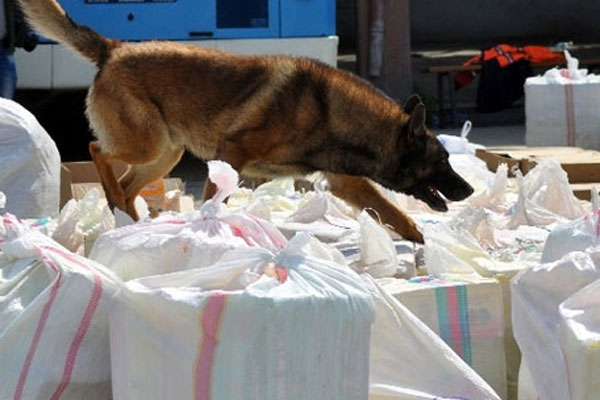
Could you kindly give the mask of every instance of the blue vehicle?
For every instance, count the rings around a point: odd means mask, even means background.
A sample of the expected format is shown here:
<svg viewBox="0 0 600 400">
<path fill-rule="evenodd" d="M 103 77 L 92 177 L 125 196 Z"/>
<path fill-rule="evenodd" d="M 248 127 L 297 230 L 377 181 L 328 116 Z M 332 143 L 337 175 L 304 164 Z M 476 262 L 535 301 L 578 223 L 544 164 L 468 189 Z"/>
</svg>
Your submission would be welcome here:
<svg viewBox="0 0 600 400">
<path fill-rule="evenodd" d="M 171 40 L 248 54 L 289 54 L 312 57 L 332 65 L 336 64 L 338 39 L 335 35 L 335 0 L 58 0 L 74 21 L 86 25 L 108 37 L 130 41 L 153 40 Z M 20 89 L 84 88 L 90 85 L 96 69 L 62 46 L 44 40 L 32 54 L 18 51 L 16 55 Z"/>
</svg>

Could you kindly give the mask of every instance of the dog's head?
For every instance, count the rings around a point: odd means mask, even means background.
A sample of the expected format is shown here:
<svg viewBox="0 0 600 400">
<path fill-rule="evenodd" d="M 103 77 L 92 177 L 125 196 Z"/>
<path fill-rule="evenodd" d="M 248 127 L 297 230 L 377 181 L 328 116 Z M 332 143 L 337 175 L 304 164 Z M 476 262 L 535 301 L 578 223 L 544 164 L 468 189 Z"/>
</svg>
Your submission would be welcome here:
<svg viewBox="0 0 600 400">
<path fill-rule="evenodd" d="M 473 193 L 473 188 L 453 170 L 449 162 L 449 154 L 434 134 L 425 127 L 425 107 L 418 96 L 413 96 L 404 104 L 404 110 L 409 116 L 409 121 L 400 127 L 398 143 L 398 153 L 403 155 L 397 161 L 396 167 L 390 169 L 395 172 L 395 176 L 390 176 L 392 189 L 411 195 L 425 202 L 433 209 L 439 211 L 448 211 L 446 202 L 442 195 L 448 200 L 457 201 L 465 199 Z"/>
</svg>

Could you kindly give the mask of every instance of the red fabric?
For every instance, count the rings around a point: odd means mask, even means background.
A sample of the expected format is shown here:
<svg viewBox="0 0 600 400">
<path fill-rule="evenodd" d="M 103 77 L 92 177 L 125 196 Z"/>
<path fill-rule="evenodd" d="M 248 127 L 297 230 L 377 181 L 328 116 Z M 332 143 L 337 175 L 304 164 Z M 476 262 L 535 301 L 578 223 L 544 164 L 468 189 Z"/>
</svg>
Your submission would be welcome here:
<svg viewBox="0 0 600 400">
<path fill-rule="evenodd" d="M 518 47 L 506 44 L 499 44 L 482 52 L 484 61 L 488 61 L 493 59 L 497 59 L 501 67 L 505 67 L 513 63 L 522 59 L 526 59 L 533 63 L 549 62 L 564 63 L 565 59 L 563 54 L 552 52 L 548 47 L 532 45 Z M 459 88 L 467 85 L 474 79 L 476 75 L 475 71 L 463 71 L 454 73 L 454 78 L 456 83 Z M 482 55 L 477 55 L 466 61 L 463 65 L 467 65 L 480 64 Z"/>
</svg>

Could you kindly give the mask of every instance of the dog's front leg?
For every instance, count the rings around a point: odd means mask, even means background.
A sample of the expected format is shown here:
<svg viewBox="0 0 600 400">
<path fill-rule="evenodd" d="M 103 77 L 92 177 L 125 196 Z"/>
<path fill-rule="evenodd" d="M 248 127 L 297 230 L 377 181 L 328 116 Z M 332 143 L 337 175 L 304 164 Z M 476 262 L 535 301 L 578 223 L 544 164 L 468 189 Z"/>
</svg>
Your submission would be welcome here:
<svg viewBox="0 0 600 400">
<path fill-rule="evenodd" d="M 112 158 L 103 152 L 99 141 L 94 141 L 90 143 L 89 148 L 90 154 L 99 174 L 100 180 L 104 190 L 109 207 L 114 210 L 115 207 L 125 211 L 125 195 L 121 186 L 118 182 L 111 164 Z"/>
<path fill-rule="evenodd" d="M 391 226 L 393 230 L 405 239 L 419 243 L 424 243 L 423 236 L 412 219 L 383 196 L 368 179 L 361 177 L 340 174 L 324 173 L 329 183 L 331 192 L 336 196 L 361 209 L 370 208 L 376 211 L 379 215 L 383 223 Z"/>
</svg>

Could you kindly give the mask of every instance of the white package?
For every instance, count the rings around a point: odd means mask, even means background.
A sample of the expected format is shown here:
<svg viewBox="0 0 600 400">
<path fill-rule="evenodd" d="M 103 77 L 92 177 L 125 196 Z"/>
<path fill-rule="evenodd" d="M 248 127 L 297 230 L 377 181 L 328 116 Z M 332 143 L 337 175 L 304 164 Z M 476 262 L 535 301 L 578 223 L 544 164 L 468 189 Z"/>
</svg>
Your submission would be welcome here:
<svg viewBox="0 0 600 400">
<path fill-rule="evenodd" d="M 449 281 L 422 275 L 408 280 L 387 278 L 377 280 L 378 284 L 389 294 L 395 298 L 438 335 L 476 372 L 489 384 L 501 398 L 505 399 L 507 390 L 504 341 L 504 315 L 502 294 L 500 285 L 495 279 L 481 278 Z"/>
<path fill-rule="evenodd" d="M 3 212 L 9 212 L 20 218 L 31 218 L 56 217 L 59 211 L 60 189 L 60 167 L 61 159 L 57 148 L 53 140 L 30 112 L 16 102 L 8 99 L 0 98 L 0 189 L 6 196 L 6 203 Z"/>
<path fill-rule="evenodd" d="M 541 398 L 547 400 L 562 400 L 571 398 L 569 391 L 569 372 L 565 360 L 565 349 L 559 341 L 558 327 L 562 320 L 559 308 L 562 302 L 588 285 L 600 279 L 600 254 L 596 251 L 591 253 L 573 252 L 554 262 L 535 266 L 522 271 L 512 280 L 512 313 L 514 334 L 530 373 L 534 388 Z"/>
<path fill-rule="evenodd" d="M 42 234 L 31 231 L 25 227 L 13 216 L 5 215 L 0 221 L 0 334 L 0 399 L 20 399 L 107 400 L 111 398 L 108 313 L 113 297 L 122 285 L 121 281 L 103 266 L 72 253 Z"/>
<path fill-rule="evenodd" d="M 403 305 L 388 293 L 372 278 L 365 273 L 362 277 L 369 289 L 375 306 L 375 320 L 372 331 L 370 371 L 370 391 L 369 400 L 425 400 L 448 399 L 489 400 L 500 399 L 493 389 L 440 338 Z"/>
<path fill-rule="evenodd" d="M 305 247 L 311 244 L 310 236 L 300 234 L 293 239 L 282 252 L 275 254 L 263 249 L 251 248 L 233 250 L 211 267 L 130 281 L 119 295 L 110 316 L 113 393 L 115 400 L 185 399 L 189 398 L 223 400 L 317 399 L 364 400 L 368 394 L 368 372 L 371 325 L 374 319 L 373 305 L 368 291 L 357 274 L 345 266 L 308 256 Z"/>
<path fill-rule="evenodd" d="M 563 352 L 569 381 L 568 382 L 571 399 L 596 399 L 600 392 L 600 382 L 597 378 L 600 374 L 600 279 L 575 293 L 562 303 L 559 307 L 561 321 L 558 331 L 559 342 Z"/>
<path fill-rule="evenodd" d="M 524 86 L 525 98 L 526 132 L 525 140 L 527 145 L 542 146 L 576 146 L 591 149 L 600 149 L 600 115 L 598 111 L 600 107 L 600 76 L 592 74 L 587 74 L 587 70 L 578 69 L 578 61 L 567 53 L 568 69 L 550 69 L 542 76 L 527 78 Z"/>
</svg>

